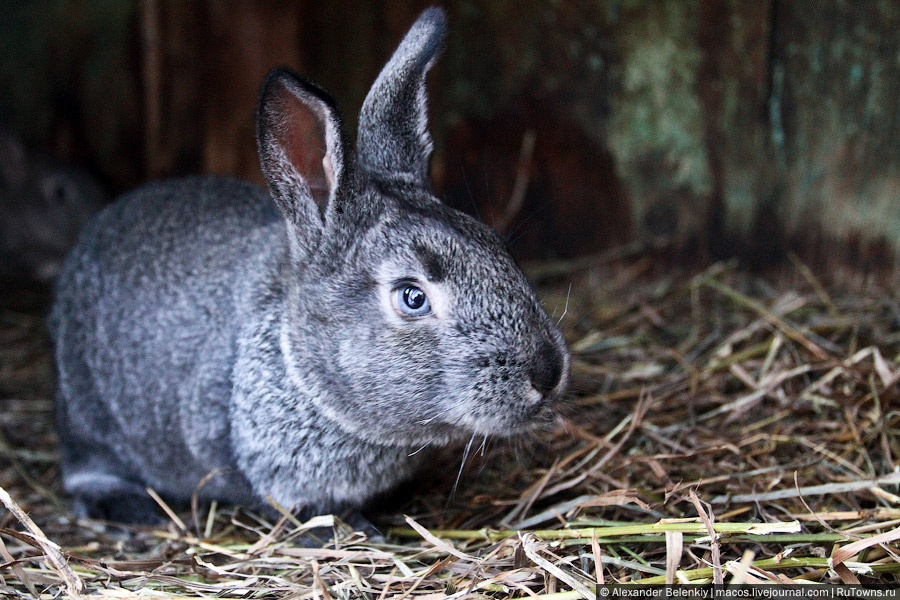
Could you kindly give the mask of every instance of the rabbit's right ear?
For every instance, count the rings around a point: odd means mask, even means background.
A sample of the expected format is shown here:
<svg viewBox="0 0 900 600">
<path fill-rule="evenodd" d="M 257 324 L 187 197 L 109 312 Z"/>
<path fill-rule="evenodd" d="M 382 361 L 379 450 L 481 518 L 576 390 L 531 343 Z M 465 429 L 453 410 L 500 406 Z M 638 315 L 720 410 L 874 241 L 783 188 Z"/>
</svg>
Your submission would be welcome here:
<svg viewBox="0 0 900 600">
<path fill-rule="evenodd" d="M 275 69 L 269 73 L 262 86 L 257 115 L 257 140 L 261 167 L 276 203 L 287 220 L 299 228 L 308 240 L 317 237 L 344 186 L 346 172 L 345 149 L 340 116 L 334 102 L 325 91 L 284 69 Z"/>
</svg>

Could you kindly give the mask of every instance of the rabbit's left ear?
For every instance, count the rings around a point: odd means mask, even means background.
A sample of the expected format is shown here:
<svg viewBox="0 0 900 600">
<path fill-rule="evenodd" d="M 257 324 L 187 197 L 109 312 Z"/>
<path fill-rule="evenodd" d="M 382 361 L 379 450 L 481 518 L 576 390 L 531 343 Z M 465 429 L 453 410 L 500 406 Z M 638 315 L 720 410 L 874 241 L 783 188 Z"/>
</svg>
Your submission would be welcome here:
<svg viewBox="0 0 900 600">
<path fill-rule="evenodd" d="M 364 101 L 359 122 L 357 147 L 359 167 L 377 178 L 399 180 L 430 188 L 428 173 L 432 142 L 427 123 L 425 76 L 442 47 L 446 31 L 445 13 L 437 7 L 425 10 L 416 21 L 376 80 Z"/>
<path fill-rule="evenodd" d="M 262 87 L 257 116 L 257 139 L 261 167 L 276 203 L 287 220 L 312 237 L 321 229 L 328 209 L 334 206 L 336 197 L 344 185 L 346 166 L 340 116 L 334 102 L 325 91 L 286 70 L 274 69 L 267 77 Z"/>
</svg>

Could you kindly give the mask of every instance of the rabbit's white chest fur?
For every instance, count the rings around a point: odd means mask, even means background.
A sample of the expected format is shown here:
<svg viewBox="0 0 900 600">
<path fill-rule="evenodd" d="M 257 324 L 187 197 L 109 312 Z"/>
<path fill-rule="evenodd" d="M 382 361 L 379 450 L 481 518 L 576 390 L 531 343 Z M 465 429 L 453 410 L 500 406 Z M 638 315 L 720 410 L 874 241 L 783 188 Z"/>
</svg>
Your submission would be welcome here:
<svg viewBox="0 0 900 600">
<path fill-rule="evenodd" d="M 302 359 L 286 360 L 280 332 L 284 322 L 279 316 L 279 309 L 273 307 L 257 315 L 258 319 L 242 334 L 234 374 L 235 385 L 231 407 L 233 427 L 231 433 L 237 463 L 261 496 L 268 495 L 285 507 L 315 506 L 320 510 L 334 510 L 359 504 L 360 500 L 388 490 L 412 474 L 423 456 L 412 456 L 416 448 L 390 443 L 374 444 L 346 431 L 340 422 L 340 398 L 316 398 L 329 393 L 318 385 L 314 373 L 289 375 L 288 370 L 306 367 Z M 338 407 L 330 415 L 318 409 L 319 403 Z M 282 304 L 284 297 L 270 298 L 259 305 Z M 260 390 L 265 390 L 265 398 L 260 397 Z"/>
</svg>

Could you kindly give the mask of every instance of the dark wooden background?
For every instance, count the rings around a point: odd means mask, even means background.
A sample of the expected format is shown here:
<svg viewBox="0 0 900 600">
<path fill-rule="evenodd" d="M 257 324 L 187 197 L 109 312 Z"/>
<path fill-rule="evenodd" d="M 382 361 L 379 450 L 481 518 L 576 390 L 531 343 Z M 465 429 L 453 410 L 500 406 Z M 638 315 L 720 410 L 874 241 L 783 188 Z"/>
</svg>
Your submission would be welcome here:
<svg viewBox="0 0 900 600">
<path fill-rule="evenodd" d="M 793 251 L 821 273 L 844 268 L 894 281 L 900 248 L 900 3 L 888 1 L 740 0 L 520 0 L 516 2 L 472 1 L 446 2 L 451 33 L 446 53 L 429 79 L 436 152 L 432 169 L 439 194 L 458 207 L 474 212 L 509 236 L 515 253 L 522 259 L 564 259 L 618 247 L 651 245 L 677 260 L 708 260 L 737 256 L 753 266 L 779 263 Z M 223 173 L 260 181 L 253 136 L 253 112 L 259 82 L 270 67 L 285 64 L 319 82 L 336 96 L 352 129 L 364 94 L 408 26 L 427 2 L 197 0 L 49 0 L 0 3 L 0 122 L 18 131 L 30 146 L 87 166 L 114 192 L 151 178 L 197 172 Z"/>
</svg>

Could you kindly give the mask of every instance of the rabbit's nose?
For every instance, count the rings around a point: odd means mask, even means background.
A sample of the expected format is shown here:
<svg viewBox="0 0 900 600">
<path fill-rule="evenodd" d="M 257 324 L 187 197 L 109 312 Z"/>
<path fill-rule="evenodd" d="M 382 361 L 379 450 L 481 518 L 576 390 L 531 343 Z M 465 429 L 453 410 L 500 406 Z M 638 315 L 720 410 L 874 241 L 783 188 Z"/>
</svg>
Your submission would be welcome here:
<svg viewBox="0 0 900 600">
<path fill-rule="evenodd" d="M 564 359 L 559 349 L 546 339 L 542 339 L 539 345 L 529 373 L 532 386 L 545 397 L 551 394 L 559 385 L 563 375 Z"/>
</svg>

